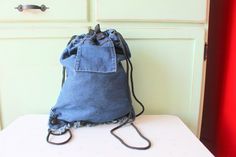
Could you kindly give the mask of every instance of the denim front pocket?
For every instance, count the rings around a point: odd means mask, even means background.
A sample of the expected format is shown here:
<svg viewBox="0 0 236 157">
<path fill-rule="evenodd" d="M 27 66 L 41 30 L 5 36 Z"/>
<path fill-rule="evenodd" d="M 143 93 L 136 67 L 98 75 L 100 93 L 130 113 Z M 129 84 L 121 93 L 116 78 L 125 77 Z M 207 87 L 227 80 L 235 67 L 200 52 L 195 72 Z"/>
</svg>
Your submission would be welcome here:
<svg viewBox="0 0 236 157">
<path fill-rule="evenodd" d="M 111 40 L 106 40 L 106 42 L 101 44 L 93 44 L 88 40 L 86 41 L 78 47 L 77 52 L 75 68 L 76 71 L 91 72 L 108 73 L 112 72 L 116 72 L 117 67 L 116 62 L 116 54 L 114 46 Z"/>
</svg>

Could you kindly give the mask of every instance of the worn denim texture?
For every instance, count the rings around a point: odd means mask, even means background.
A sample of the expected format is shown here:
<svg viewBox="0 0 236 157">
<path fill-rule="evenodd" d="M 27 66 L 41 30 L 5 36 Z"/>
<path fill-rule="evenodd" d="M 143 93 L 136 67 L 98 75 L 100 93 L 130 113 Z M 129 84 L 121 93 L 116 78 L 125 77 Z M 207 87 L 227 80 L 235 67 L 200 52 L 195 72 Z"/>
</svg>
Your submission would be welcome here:
<svg viewBox="0 0 236 157">
<path fill-rule="evenodd" d="M 130 92 L 127 80 L 127 74 L 120 62 L 126 58 L 121 47 L 122 42 L 120 40 L 115 30 L 111 29 L 97 35 L 95 31 L 93 34 L 86 34 L 75 37 L 67 46 L 62 55 L 60 60 L 62 65 L 66 68 L 67 77 L 63 85 L 59 96 L 55 106 L 51 110 L 49 124 L 49 129 L 56 130 L 69 125 L 72 125 L 77 122 L 104 123 L 112 121 L 121 118 L 130 114 L 135 117 L 134 110 L 131 103 Z M 57 118 L 57 123 L 53 124 L 51 120 Z M 127 56 L 130 57 L 130 53 L 128 49 L 126 49 Z M 124 43 L 127 48 L 126 43 Z"/>
</svg>

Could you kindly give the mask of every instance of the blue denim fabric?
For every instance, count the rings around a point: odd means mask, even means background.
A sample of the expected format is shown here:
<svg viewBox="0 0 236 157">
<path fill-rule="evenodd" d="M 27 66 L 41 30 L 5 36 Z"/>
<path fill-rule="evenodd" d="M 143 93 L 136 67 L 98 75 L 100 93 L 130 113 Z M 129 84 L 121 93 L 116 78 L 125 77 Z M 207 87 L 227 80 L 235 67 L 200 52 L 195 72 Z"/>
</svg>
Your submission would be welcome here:
<svg viewBox="0 0 236 157">
<path fill-rule="evenodd" d="M 117 35 L 115 30 L 107 30 L 98 36 L 96 33 L 83 35 L 78 36 L 68 44 L 62 55 L 60 60 L 62 65 L 66 68 L 67 78 L 64 83 L 55 106 L 51 110 L 49 124 L 49 129 L 53 130 L 61 128 L 73 123 L 82 121 L 94 123 L 100 123 L 109 122 L 123 117 L 130 113 L 135 116 L 133 107 L 131 103 L 130 92 L 127 80 L 127 75 L 121 63 L 125 58 L 124 52 L 122 50 L 120 45 L 122 44 Z M 56 124 L 52 124 L 50 120 L 56 117 L 58 121 Z M 129 58 L 131 52 L 127 52 Z"/>
</svg>

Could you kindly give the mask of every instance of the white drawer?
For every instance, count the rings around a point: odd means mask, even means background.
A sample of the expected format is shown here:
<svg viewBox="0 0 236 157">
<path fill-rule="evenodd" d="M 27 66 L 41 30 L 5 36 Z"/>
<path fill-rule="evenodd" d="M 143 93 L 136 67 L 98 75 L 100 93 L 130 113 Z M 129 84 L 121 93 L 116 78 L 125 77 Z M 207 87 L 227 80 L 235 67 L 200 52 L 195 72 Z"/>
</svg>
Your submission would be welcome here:
<svg viewBox="0 0 236 157">
<path fill-rule="evenodd" d="M 178 22 L 186 22 L 201 23 L 205 22 L 206 14 L 207 0 L 138 0 L 140 1 L 134 0 L 121 0 L 114 2 L 114 0 L 97 0 L 96 6 L 97 12 L 97 20 L 100 21 L 149 21 Z"/>
<path fill-rule="evenodd" d="M 59 0 L 61 1 L 49 0 L 45 1 L 41 0 L 10 0 L 12 1 L 2 2 L 2 4 L 0 18 L 0 22 L 15 22 L 13 21 L 21 22 L 40 21 L 38 22 L 44 21 L 54 22 L 67 21 L 65 22 L 72 21 L 87 21 L 87 0 Z M 43 3 L 46 7 L 50 7 L 46 11 L 42 11 L 38 9 L 28 9 L 21 12 L 14 8 L 21 4 L 24 5 L 36 5 L 41 6 Z"/>
</svg>

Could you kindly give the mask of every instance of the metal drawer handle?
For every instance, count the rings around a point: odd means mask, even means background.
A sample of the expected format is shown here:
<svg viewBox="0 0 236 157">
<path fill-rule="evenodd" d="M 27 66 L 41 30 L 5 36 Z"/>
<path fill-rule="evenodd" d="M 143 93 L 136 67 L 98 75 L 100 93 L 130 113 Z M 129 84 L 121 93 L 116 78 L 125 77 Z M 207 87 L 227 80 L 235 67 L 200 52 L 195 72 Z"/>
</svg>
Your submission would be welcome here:
<svg viewBox="0 0 236 157">
<path fill-rule="evenodd" d="M 18 5 L 18 6 L 14 8 L 16 9 L 20 12 L 25 11 L 23 10 L 34 9 L 38 9 L 44 12 L 45 11 L 50 8 L 46 7 L 43 3 L 41 6 L 35 5 L 20 5 L 22 4 Z"/>
</svg>

